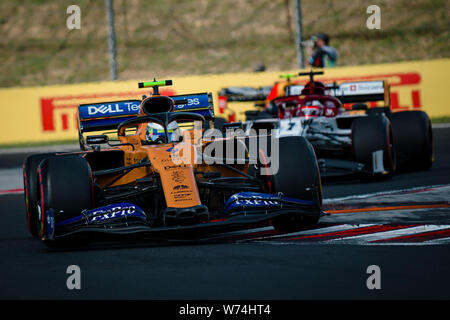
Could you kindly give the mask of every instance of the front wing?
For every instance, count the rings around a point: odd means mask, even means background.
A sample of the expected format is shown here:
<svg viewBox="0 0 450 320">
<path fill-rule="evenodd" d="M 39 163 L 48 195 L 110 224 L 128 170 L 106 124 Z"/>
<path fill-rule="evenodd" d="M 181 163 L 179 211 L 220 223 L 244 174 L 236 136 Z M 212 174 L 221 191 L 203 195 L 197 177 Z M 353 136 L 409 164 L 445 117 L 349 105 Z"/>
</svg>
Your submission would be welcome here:
<svg viewBox="0 0 450 320">
<path fill-rule="evenodd" d="M 49 209 L 46 213 L 46 224 L 44 240 L 51 241 L 67 238 L 79 234 L 85 234 L 93 237 L 103 235 L 129 236 L 146 238 L 151 237 L 175 237 L 193 235 L 198 236 L 242 228 L 247 226 L 264 222 L 283 215 L 322 216 L 321 205 L 316 201 L 311 201 L 289 198 L 279 194 L 269 194 L 250 192 L 241 192 L 231 196 L 225 204 L 222 215 L 212 218 L 207 222 L 188 225 L 152 227 L 148 221 L 146 212 L 133 203 L 118 203 L 90 210 L 85 210 L 78 216 L 60 221 L 55 221 L 55 210 Z"/>
</svg>

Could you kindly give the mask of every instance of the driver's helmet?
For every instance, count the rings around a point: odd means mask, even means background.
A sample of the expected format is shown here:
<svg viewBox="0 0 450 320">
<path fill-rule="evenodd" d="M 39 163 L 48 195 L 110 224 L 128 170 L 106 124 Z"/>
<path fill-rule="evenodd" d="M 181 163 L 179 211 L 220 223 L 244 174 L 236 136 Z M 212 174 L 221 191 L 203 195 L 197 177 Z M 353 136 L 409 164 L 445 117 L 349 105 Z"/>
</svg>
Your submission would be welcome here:
<svg viewBox="0 0 450 320">
<path fill-rule="evenodd" d="M 177 123 L 174 121 L 170 123 L 169 124 L 167 129 L 168 133 L 169 141 L 164 141 L 164 128 L 160 124 L 154 123 L 148 123 L 146 130 L 146 138 L 147 142 L 151 142 L 168 143 L 175 141 L 179 135 L 180 130 Z"/>
<path fill-rule="evenodd" d="M 317 117 L 322 115 L 324 107 L 322 103 L 318 100 L 309 100 L 302 104 L 301 111 L 303 116 L 308 117 Z"/>
</svg>

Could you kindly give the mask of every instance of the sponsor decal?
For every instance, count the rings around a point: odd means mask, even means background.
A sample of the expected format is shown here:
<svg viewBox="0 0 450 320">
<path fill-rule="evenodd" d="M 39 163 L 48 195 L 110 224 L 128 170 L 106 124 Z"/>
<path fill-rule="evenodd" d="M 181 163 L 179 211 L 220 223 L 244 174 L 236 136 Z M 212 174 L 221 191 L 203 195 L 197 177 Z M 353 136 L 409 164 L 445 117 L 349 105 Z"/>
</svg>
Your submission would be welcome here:
<svg viewBox="0 0 450 320">
<path fill-rule="evenodd" d="M 175 190 L 186 189 L 190 188 L 186 185 L 176 185 L 176 187 L 175 185 L 173 189 Z"/>
<path fill-rule="evenodd" d="M 135 205 L 123 203 L 116 205 L 111 205 L 97 209 L 88 211 L 84 214 L 88 217 L 88 222 L 98 222 L 112 219 L 122 217 L 132 216 L 145 217 L 145 215 L 142 210 Z"/>
<path fill-rule="evenodd" d="M 79 105 L 84 104 L 89 104 L 96 101 L 101 102 L 106 100 L 131 99 L 135 99 L 143 94 L 142 90 L 138 91 L 130 91 L 103 93 L 58 96 L 44 97 L 40 98 L 41 124 L 41 128 L 43 132 L 57 132 L 71 130 L 75 130 L 77 127 L 77 110 Z M 172 95 L 176 93 L 173 90 L 163 89 L 159 91 L 163 95 Z M 135 106 L 130 106 L 131 110 Z"/>
<path fill-rule="evenodd" d="M 181 165 L 176 165 L 164 166 L 164 169 L 167 170 L 172 170 L 182 168 L 184 168 L 188 166 L 185 164 L 179 164 Z"/>
<path fill-rule="evenodd" d="M 133 115 L 133 116 L 138 114 L 140 109 L 140 100 L 131 100 L 129 101 L 120 101 L 107 103 L 87 105 L 82 105 L 79 107 L 80 119 L 83 120 L 87 120 L 91 119 L 109 117 L 127 116 Z"/>
<path fill-rule="evenodd" d="M 384 88 L 383 81 L 369 81 L 365 82 L 344 83 L 340 84 L 339 87 L 336 91 L 335 95 L 353 95 L 376 94 L 384 94 Z M 330 94 L 334 94 L 334 90 L 328 90 L 327 93 Z"/>
<path fill-rule="evenodd" d="M 193 190 L 189 188 L 189 186 L 181 184 L 174 187 L 173 186 L 173 191 L 171 192 L 171 196 L 172 196 L 175 202 L 192 201 L 193 199 Z M 181 180 L 179 181 L 183 180 L 185 179 L 179 179 Z"/>
<path fill-rule="evenodd" d="M 177 170 L 171 172 L 171 180 L 176 183 L 183 183 L 185 180 L 186 182 L 186 178 L 183 171 Z"/>
<path fill-rule="evenodd" d="M 102 207 L 97 208 L 83 211 L 81 215 L 65 220 L 56 223 L 56 227 L 67 225 L 83 225 L 91 223 L 99 223 L 106 222 L 109 220 L 120 218 L 137 217 L 137 218 L 146 219 L 146 214 L 141 208 L 134 204 L 128 203 L 119 203 L 117 204 L 113 204 Z"/>
<path fill-rule="evenodd" d="M 208 94 L 201 94 L 197 95 L 186 95 L 174 97 L 171 98 L 175 101 L 180 100 L 187 100 L 187 104 L 174 105 L 174 109 L 176 111 L 184 111 L 187 109 L 193 109 L 203 107 L 208 107 L 209 105 L 209 99 Z"/>
<path fill-rule="evenodd" d="M 289 198 L 276 194 L 270 194 L 250 192 L 241 192 L 233 195 L 228 199 L 224 207 L 226 213 L 237 209 L 241 210 L 247 208 L 265 208 L 281 207 L 282 201 L 287 201 L 296 203 L 300 205 L 309 205 L 313 204 L 313 202 L 305 200 Z"/>
<path fill-rule="evenodd" d="M 97 115 L 113 115 L 118 113 L 121 114 L 127 114 L 131 112 L 137 114 L 140 109 L 140 104 L 137 102 L 121 102 L 123 103 L 107 104 L 95 105 L 87 106 L 87 112 L 88 116 Z"/>
<path fill-rule="evenodd" d="M 249 192 L 240 192 L 242 193 L 237 193 L 231 196 L 225 205 L 225 207 L 232 203 L 236 205 L 264 206 L 269 205 L 279 205 L 279 201 L 277 201 L 281 198 L 277 195 L 266 194 Z"/>
</svg>

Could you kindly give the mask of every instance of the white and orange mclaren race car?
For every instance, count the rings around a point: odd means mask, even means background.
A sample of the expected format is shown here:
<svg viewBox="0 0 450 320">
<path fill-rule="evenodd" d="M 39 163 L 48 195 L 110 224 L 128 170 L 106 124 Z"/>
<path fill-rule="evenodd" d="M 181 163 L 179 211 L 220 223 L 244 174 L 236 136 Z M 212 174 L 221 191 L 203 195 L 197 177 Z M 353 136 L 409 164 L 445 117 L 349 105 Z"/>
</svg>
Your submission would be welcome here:
<svg viewBox="0 0 450 320">
<path fill-rule="evenodd" d="M 244 227 L 249 224 L 271 221 L 275 228 L 290 229 L 317 222 L 322 213 L 322 199 L 320 175 L 314 151 L 305 138 L 293 136 L 275 139 L 279 152 L 279 158 L 268 164 L 264 155 L 251 164 L 252 157 L 243 141 L 232 138 L 206 136 L 201 127 L 202 123 L 215 119 L 211 93 L 188 94 L 168 97 L 159 95 L 158 86 L 171 85 L 171 80 L 140 83 L 140 87 L 153 87 L 153 94 L 141 100 L 131 100 L 79 105 L 79 137 L 81 152 L 40 154 L 29 156 L 23 164 L 25 197 L 29 230 L 33 236 L 40 237 L 48 246 L 74 244 L 103 235 L 109 236 L 170 235 L 189 232 L 199 234 Z M 277 167 L 270 176 L 265 174 L 276 161 Z M 293 156 L 298 160 L 295 166 L 290 163 Z M 257 154 L 264 154 L 262 149 L 257 149 Z M 112 141 L 111 134 L 115 134 L 116 142 Z M 303 170 L 298 170 L 299 162 Z"/>
</svg>

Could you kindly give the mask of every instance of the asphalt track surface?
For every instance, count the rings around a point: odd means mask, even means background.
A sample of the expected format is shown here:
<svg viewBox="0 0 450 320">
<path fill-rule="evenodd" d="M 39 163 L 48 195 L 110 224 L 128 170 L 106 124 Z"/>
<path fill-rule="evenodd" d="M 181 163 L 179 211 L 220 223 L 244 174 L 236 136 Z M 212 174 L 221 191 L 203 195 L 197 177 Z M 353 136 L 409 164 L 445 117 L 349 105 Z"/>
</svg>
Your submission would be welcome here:
<svg viewBox="0 0 450 320">
<path fill-rule="evenodd" d="M 211 240 L 195 242 L 152 241 L 143 243 L 109 244 L 67 251 L 51 251 L 27 233 L 23 194 L 0 195 L 0 299 L 250 299 L 255 300 L 278 299 L 450 299 L 450 208 L 402 210 L 400 215 L 392 212 L 360 213 L 327 216 L 322 219 L 317 229 L 295 235 L 278 235 L 267 227 L 254 230 L 249 234 L 234 234 Z M 324 198 L 329 199 L 380 192 L 387 192 L 425 186 L 443 186 L 423 195 L 439 200 L 449 200 L 450 168 L 450 129 L 434 129 L 436 145 L 436 161 L 431 171 L 400 174 L 385 182 L 361 183 L 358 179 L 324 183 Z M 66 284 L 68 276 L 66 270 L 69 265 L 78 265 L 81 269 L 81 290 L 68 290 Z M 367 269 L 369 265 L 378 265 L 381 271 L 381 290 L 369 290 L 365 284 L 368 278 Z M 373 245 L 380 242 L 377 236 L 387 231 L 401 237 L 403 230 L 407 230 L 407 243 L 395 241 L 385 245 Z M 1 155 L 0 168 L 20 167 L 24 154 Z M 390 197 L 380 195 L 369 199 L 379 202 Z M 397 192 L 396 199 L 405 199 L 409 196 Z M 316 235 L 328 241 L 305 241 L 305 239 L 317 239 Z M 348 236 L 349 242 L 342 241 L 343 231 Z M 419 229 L 419 238 L 409 231 Z M 319 230 L 328 230 L 325 235 Z M 422 236 L 425 229 L 427 237 Z"/>
</svg>

